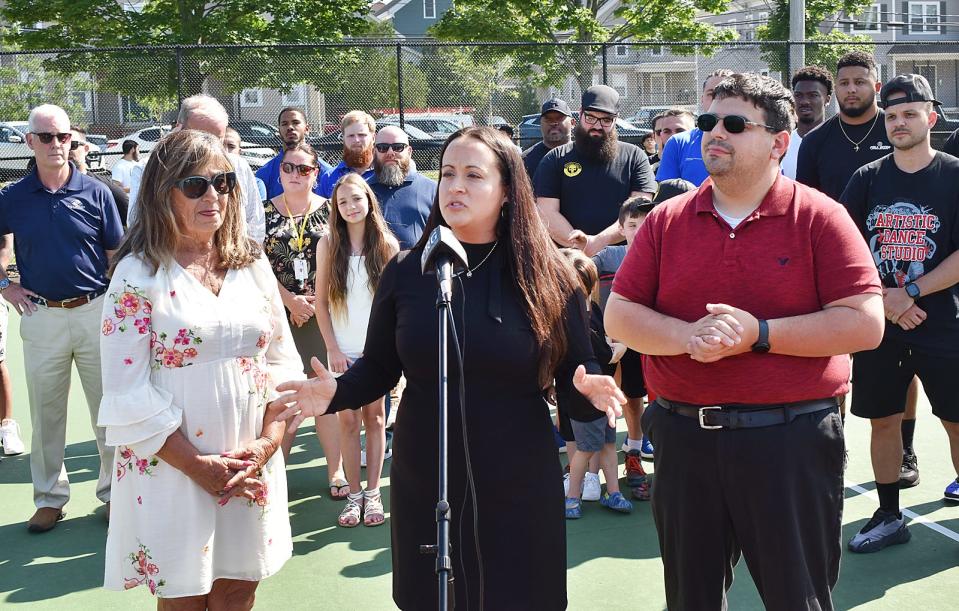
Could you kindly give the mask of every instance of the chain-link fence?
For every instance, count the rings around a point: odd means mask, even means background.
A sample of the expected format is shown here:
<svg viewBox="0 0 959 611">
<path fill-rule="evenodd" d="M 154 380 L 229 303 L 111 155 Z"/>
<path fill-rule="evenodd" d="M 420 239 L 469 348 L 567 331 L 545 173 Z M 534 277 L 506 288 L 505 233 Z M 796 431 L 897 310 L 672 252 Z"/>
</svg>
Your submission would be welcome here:
<svg viewBox="0 0 959 611">
<path fill-rule="evenodd" d="M 230 113 L 232 126 L 240 132 L 246 158 L 256 167 L 271 158 L 280 143 L 276 125 L 279 111 L 286 106 L 302 107 L 311 126 L 310 142 L 330 161 L 338 160 L 341 149 L 339 118 L 351 109 L 364 109 L 381 124 L 402 124 L 412 137 L 419 168 L 436 169 L 436 153 L 448 134 L 465 124 L 508 124 L 515 129 L 514 137 L 523 148 L 539 140 L 538 112 L 542 100 L 554 96 L 566 99 L 575 110 L 583 88 L 605 82 L 621 92 L 620 137 L 635 142 L 649 127 L 650 118 L 662 109 L 679 106 L 697 112 L 703 79 L 716 69 L 759 72 L 787 82 L 792 71 L 800 65 L 795 52 L 803 48 L 806 62 L 833 69 L 840 54 L 854 48 L 875 54 L 883 80 L 901 72 L 919 72 L 928 78 L 947 111 L 959 106 L 959 42 L 806 44 L 742 42 L 727 44 L 670 43 L 614 44 L 441 43 L 426 40 L 374 41 L 319 45 L 158 47 L 0 52 L 0 174 L 7 179 L 22 175 L 32 154 L 23 142 L 29 108 L 51 101 L 65 107 L 75 123 L 87 127 L 91 140 L 102 146 L 102 157 L 90 161 L 107 169 L 118 159 L 122 139 L 137 139 L 143 152 L 149 151 L 175 119 L 179 99 L 202 91 L 218 98 Z M 944 121 L 941 132 L 952 125 Z"/>
</svg>

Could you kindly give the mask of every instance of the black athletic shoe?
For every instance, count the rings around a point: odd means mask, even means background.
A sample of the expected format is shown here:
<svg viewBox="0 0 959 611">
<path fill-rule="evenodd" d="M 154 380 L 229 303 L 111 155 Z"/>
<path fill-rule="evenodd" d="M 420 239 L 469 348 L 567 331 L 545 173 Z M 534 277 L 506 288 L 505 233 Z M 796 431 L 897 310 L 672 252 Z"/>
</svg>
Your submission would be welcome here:
<svg viewBox="0 0 959 611">
<path fill-rule="evenodd" d="M 909 488 L 918 485 L 920 481 L 916 454 L 904 454 L 903 456 L 898 483 L 900 488 Z"/>
</svg>

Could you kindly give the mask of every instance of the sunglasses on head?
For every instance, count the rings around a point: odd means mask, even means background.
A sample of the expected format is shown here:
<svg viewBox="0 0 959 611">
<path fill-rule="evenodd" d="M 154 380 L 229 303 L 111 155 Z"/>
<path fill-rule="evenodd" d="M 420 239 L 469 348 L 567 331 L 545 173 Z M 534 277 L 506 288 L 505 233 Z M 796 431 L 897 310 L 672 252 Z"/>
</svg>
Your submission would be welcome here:
<svg viewBox="0 0 959 611">
<path fill-rule="evenodd" d="M 392 149 L 394 152 L 399 153 L 403 152 L 409 145 L 406 143 L 376 143 L 375 147 L 377 151 L 384 154 L 388 151 Z"/>
<path fill-rule="evenodd" d="M 703 113 L 697 119 L 697 127 L 704 132 L 710 132 L 717 126 L 719 122 L 722 122 L 726 131 L 732 134 L 738 134 L 744 132 L 749 125 L 763 128 L 772 132 L 779 131 L 774 128 L 764 124 L 751 121 L 745 117 L 740 115 L 727 115 L 723 117 L 713 113 Z"/>
<path fill-rule="evenodd" d="M 281 167 L 282 171 L 287 174 L 291 174 L 295 171 L 302 177 L 309 176 L 313 171 L 317 170 L 317 166 L 301 164 L 295 164 L 288 162 L 282 162 Z"/>
<path fill-rule="evenodd" d="M 190 176 L 176 181 L 175 185 L 188 199 L 199 199 L 207 192 L 208 188 L 212 185 L 216 193 L 223 195 L 231 192 L 236 187 L 237 181 L 236 173 L 231 171 L 217 174 L 209 178 L 201 176 Z"/>
<path fill-rule="evenodd" d="M 50 144 L 55 137 L 61 145 L 72 139 L 72 134 L 69 132 L 59 133 L 37 132 L 31 132 L 44 144 Z"/>
</svg>

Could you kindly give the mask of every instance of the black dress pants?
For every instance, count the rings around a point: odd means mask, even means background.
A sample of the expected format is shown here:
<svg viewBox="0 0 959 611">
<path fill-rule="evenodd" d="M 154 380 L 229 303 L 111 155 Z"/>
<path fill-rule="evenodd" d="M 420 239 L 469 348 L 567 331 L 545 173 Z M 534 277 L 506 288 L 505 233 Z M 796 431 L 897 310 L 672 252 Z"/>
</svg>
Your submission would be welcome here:
<svg viewBox="0 0 959 611">
<path fill-rule="evenodd" d="M 726 593 L 733 582 L 733 568 L 742 555 L 768 610 L 832 610 L 831 590 L 837 583 L 841 553 L 841 521 L 845 451 L 842 427 L 837 408 L 799 416 L 791 423 L 768 427 L 732 430 L 703 430 L 696 419 L 669 412 L 654 402 L 644 413 L 642 427 L 656 448 L 651 502 L 664 566 L 667 604 L 670 611 L 714 611 L 727 608 Z"/>
</svg>

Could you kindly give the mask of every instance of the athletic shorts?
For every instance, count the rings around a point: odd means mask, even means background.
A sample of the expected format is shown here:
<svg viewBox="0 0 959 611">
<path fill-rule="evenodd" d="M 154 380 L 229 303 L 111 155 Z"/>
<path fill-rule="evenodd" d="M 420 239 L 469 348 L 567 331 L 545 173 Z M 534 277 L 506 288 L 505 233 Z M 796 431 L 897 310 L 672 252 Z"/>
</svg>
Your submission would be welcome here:
<svg viewBox="0 0 959 611">
<path fill-rule="evenodd" d="M 642 366 L 642 355 L 628 348 L 619 362 L 621 367 L 621 389 L 626 397 L 630 399 L 640 398 L 647 395 Z"/>
<path fill-rule="evenodd" d="M 577 447 L 577 451 L 592 452 L 597 452 L 602 450 L 604 444 L 614 444 L 616 440 L 616 430 L 608 425 L 608 421 L 606 417 L 601 417 L 595 420 L 587 422 L 583 422 L 575 420 L 570 420 Z"/>
<path fill-rule="evenodd" d="M 932 408 L 933 414 L 945 421 L 959 422 L 959 358 L 935 356 L 913 350 L 899 340 L 884 338 L 879 347 L 874 350 L 856 353 L 853 359 L 853 387 L 851 412 L 856 416 L 873 419 L 904 413 L 908 386 L 915 375 L 919 377 Z"/>
</svg>

